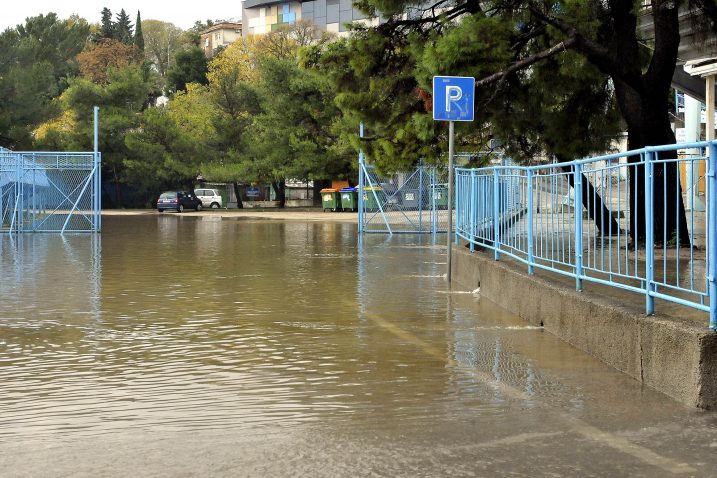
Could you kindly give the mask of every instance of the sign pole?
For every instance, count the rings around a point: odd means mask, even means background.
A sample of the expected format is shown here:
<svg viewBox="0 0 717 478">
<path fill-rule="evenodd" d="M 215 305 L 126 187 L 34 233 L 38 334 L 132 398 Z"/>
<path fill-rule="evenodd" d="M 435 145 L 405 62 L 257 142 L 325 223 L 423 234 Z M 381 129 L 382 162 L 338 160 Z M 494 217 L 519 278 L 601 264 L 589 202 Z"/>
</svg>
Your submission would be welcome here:
<svg viewBox="0 0 717 478">
<path fill-rule="evenodd" d="M 447 282 L 451 282 L 452 250 L 452 219 L 453 175 L 454 145 L 454 121 L 449 121 L 449 140 L 448 163 L 448 192 L 447 205 L 448 217 L 447 240 Z"/>
<path fill-rule="evenodd" d="M 447 269 L 446 280 L 450 285 L 452 269 L 453 203 L 454 121 L 474 121 L 475 77 L 433 76 L 433 121 L 449 121 L 449 133 L 447 207 L 448 217 L 447 240 Z"/>
</svg>

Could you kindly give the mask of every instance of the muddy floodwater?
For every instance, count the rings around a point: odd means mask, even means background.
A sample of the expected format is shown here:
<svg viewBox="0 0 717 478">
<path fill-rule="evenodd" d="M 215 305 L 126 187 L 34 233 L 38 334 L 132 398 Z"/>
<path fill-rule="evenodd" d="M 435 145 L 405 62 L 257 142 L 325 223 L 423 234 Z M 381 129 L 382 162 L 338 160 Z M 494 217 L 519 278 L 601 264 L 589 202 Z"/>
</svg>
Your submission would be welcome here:
<svg viewBox="0 0 717 478">
<path fill-rule="evenodd" d="M 165 214 L 105 218 L 101 236 L 5 235 L 0 238 L 0 471 L 1 476 L 305 476 L 309 477 L 362 476 L 717 476 L 717 414 L 688 409 L 481 299 L 479 293 L 445 283 L 445 236 L 369 235 L 359 244 L 355 224 L 291 221 L 223 219 L 208 213 L 199 217 Z"/>
</svg>

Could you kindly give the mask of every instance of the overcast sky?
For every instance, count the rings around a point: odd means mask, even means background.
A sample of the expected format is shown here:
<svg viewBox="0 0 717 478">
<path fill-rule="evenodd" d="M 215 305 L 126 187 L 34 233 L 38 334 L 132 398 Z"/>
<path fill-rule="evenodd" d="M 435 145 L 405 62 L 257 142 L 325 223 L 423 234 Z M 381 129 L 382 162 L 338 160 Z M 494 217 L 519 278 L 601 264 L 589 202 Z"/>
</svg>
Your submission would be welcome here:
<svg viewBox="0 0 717 478">
<path fill-rule="evenodd" d="M 25 18 L 51 12 L 57 13 L 59 17 L 64 19 L 75 13 L 86 19 L 91 23 L 99 23 L 101 10 L 105 7 L 109 8 L 115 16 L 123 7 L 134 23 L 138 9 L 143 20 L 152 19 L 170 22 L 183 29 L 189 28 L 198 20 L 204 21 L 208 19 L 239 19 L 241 14 L 240 0 L 217 0 L 205 3 L 180 0 L 152 0 L 146 1 L 128 0 L 5 0 L 0 8 L 0 32 L 25 22 Z"/>
</svg>

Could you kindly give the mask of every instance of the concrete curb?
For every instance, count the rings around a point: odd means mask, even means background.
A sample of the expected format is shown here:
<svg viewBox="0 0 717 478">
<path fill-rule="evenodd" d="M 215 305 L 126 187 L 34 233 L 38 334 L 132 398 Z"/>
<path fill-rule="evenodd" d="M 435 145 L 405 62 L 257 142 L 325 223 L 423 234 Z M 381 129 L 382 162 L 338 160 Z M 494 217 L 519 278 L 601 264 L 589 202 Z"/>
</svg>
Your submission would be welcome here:
<svg viewBox="0 0 717 478">
<path fill-rule="evenodd" d="M 617 303 L 615 299 L 588 292 L 578 292 L 550 279 L 549 274 L 541 272 L 531 277 L 524 268 L 521 272 L 509 261 L 494 261 L 492 253 L 472 252 L 463 247 L 453 246 L 454 260 L 451 280 L 470 288 L 480 287 L 480 295 L 535 325 L 543 326 L 545 330 L 647 385 L 691 407 L 706 409 L 717 409 L 717 335 L 694 321 L 661 315 L 648 317 L 628 304 Z"/>
</svg>

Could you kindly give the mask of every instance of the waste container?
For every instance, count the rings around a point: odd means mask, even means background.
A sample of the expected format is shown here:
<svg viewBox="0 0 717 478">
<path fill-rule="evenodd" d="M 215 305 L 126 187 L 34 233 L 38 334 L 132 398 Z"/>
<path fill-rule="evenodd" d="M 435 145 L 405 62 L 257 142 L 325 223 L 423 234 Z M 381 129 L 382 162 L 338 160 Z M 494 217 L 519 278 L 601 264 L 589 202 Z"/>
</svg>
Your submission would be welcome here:
<svg viewBox="0 0 717 478">
<path fill-rule="evenodd" d="M 343 211 L 356 211 L 358 207 L 357 200 L 357 188 L 343 188 L 339 190 L 340 196 L 341 206 Z"/>
<path fill-rule="evenodd" d="M 404 208 L 418 209 L 420 201 L 420 189 L 405 189 L 402 193 L 402 204 Z"/>
<path fill-rule="evenodd" d="M 324 211 L 328 210 L 335 211 L 339 210 L 341 206 L 341 202 L 340 197 L 339 190 L 334 188 L 325 188 L 320 190 L 320 193 L 322 201 L 322 207 Z"/>
<path fill-rule="evenodd" d="M 436 208 L 447 208 L 448 204 L 448 191 L 446 186 L 442 185 L 437 185 L 432 188 L 431 193 L 432 194 L 431 201 L 431 205 L 435 205 Z"/>
<path fill-rule="evenodd" d="M 378 197 L 380 201 L 382 192 L 382 188 L 376 186 L 372 187 L 364 187 L 363 197 L 364 201 L 364 209 L 367 211 L 375 211 L 379 209 L 377 198 Z"/>
</svg>

